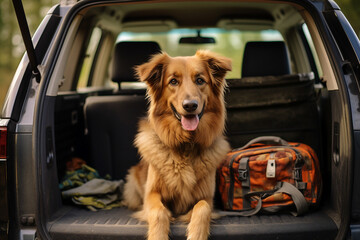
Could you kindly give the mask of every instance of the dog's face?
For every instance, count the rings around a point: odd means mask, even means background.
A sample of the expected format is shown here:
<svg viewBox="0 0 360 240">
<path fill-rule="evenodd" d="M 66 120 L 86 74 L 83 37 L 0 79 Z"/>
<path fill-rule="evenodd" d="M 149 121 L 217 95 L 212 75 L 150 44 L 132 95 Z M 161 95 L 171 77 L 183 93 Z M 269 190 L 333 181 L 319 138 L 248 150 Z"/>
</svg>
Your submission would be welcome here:
<svg viewBox="0 0 360 240">
<path fill-rule="evenodd" d="M 225 85 L 224 77 L 227 71 L 231 70 L 231 60 L 207 51 L 199 51 L 193 56 L 172 58 L 165 53 L 157 54 L 148 62 L 142 65 L 138 66 L 136 70 L 141 81 L 145 81 L 148 86 L 148 93 L 151 104 L 149 111 L 149 118 L 159 136 L 166 135 L 164 140 L 168 142 L 170 138 L 176 138 L 175 142 L 179 143 L 191 141 L 199 142 L 200 135 L 203 137 L 210 135 L 208 133 L 214 131 L 218 134 L 223 132 L 225 116 L 225 112 L 223 100 L 223 93 Z M 207 137 L 207 142 L 212 141 Z M 165 134 L 170 131 L 174 133 Z"/>
<path fill-rule="evenodd" d="M 206 107 L 207 98 L 210 94 L 211 88 L 211 79 L 209 75 L 209 72 L 205 64 L 196 56 L 194 57 L 180 57 L 172 59 L 167 66 L 166 70 L 163 77 L 163 93 L 167 100 L 175 116 L 181 124 L 182 128 L 187 131 L 194 131 L 197 129 L 199 122 L 203 115 Z"/>
</svg>

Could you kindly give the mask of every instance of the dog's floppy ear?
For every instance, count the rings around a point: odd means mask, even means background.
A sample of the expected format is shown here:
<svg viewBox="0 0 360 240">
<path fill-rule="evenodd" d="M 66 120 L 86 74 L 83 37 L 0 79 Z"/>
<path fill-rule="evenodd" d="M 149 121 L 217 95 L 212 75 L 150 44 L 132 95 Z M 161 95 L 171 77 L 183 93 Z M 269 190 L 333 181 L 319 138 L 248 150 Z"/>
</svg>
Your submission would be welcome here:
<svg viewBox="0 0 360 240">
<path fill-rule="evenodd" d="M 198 50 L 195 55 L 207 63 L 214 81 L 215 88 L 217 93 L 221 92 L 225 85 L 225 79 L 224 79 L 227 72 L 232 70 L 232 60 L 228 58 L 215 53 L 211 52 L 207 50 Z"/>
<path fill-rule="evenodd" d="M 163 52 L 152 56 L 152 58 L 147 62 L 141 65 L 135 67 L 135 71 L 140 81 L 145 82 L 148 86 L 151 94 L 155 94 L 157 91 L 161 89 L 161 80 L 163 73 L 163 71 L 170 58 L 166 53 Z"/>
</svg>

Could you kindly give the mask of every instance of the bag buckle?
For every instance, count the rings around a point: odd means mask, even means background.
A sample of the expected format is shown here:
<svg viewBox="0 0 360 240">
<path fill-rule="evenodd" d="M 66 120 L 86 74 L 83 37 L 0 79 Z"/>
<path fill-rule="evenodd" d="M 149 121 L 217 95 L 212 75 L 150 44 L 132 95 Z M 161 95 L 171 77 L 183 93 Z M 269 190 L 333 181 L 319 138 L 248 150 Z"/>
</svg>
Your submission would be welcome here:
<svg viewBox="0 0 360 240">
<path fill-rule="evenodd" d="M 238 175 L 239 173 L 238 179 L 241 181 L 246 181 L 248 177 L 248 170 L 246 169 L 238 169 Z"/>
<path fill-rule="evenodd" d="M 299 168 L 294 168 L 293 173 L 293 177 L 295 181 L 301 181 L 302 179 L 302 171 L 301 173 L 302 168 L 301 167 Z"/>
</svg>

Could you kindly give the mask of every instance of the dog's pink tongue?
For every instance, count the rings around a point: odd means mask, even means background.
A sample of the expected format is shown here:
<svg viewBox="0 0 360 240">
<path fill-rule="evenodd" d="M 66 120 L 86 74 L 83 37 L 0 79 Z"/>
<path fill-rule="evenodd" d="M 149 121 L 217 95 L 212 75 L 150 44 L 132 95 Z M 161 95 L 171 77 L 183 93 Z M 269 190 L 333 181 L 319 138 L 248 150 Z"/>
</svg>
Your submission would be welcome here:
<svg viewBox="0 0 360 240">
<path fill-rule="evenodd" d="M 199 119 L 198 115 L 194 115 L 190 116 L 182 116 L 181 119 L 181 123 L 184 130 L 191 131 L 195 131 L 199 123 Z"/>
</svg>

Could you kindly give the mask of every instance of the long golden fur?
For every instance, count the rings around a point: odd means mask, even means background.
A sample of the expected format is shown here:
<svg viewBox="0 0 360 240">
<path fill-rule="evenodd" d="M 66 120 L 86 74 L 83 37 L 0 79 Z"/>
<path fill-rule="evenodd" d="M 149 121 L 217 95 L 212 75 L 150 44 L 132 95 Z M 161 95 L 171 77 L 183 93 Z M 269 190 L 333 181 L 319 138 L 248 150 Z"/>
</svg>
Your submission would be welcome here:
<svg viewBox="0 0 360 240">
<path fill-rule="evenodd" d="M 127 176 L 124 193 L 124 202 L 130 208 L 138 211 L 134 216 L 148 223 L 148 240 L 167 240 L 171 221 L 175 219 L 188 222 L 187 239 L 196 240 L 206 240 L 209 234 L 215 184 L 216 169 L 230 149 L 229 145 L 224 136 L 224 126 L 226 115 L 224 103 L 225 73 L 231 70 L 231 60 L 208 51 L 200 50 L 193 56 L 172 58 L 163 52 L 152 57 L 150 61 L 141 65 L 136 68 L 139 79 L 147 84 L 150 103 L 147 117 L 139 122 L 139 131 L 135 139 L 135 144 L 141 157 L 140 163 L 131 168 Z"/>
</svg>

